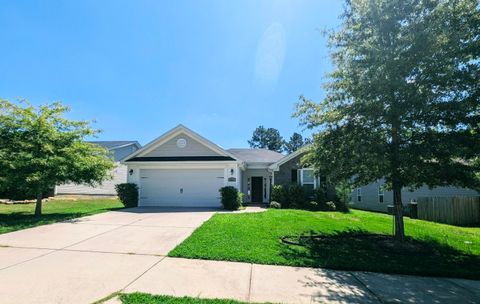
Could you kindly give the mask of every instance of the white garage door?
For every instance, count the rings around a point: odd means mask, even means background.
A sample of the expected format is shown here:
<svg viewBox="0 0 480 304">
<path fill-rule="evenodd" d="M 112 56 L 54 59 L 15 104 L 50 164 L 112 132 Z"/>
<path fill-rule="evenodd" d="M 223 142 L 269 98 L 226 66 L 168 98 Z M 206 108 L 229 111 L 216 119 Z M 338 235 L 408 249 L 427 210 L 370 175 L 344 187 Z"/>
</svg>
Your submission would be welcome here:
<svg viewBox="0 0 480 304">
<path fill-rule="evenodd" d="M 224 184 L 223 169 L 142 169 L 140 172 L 140 206 L 165 206 L 188 207 L 221 207 L 219 190 Z"/>
</svg>

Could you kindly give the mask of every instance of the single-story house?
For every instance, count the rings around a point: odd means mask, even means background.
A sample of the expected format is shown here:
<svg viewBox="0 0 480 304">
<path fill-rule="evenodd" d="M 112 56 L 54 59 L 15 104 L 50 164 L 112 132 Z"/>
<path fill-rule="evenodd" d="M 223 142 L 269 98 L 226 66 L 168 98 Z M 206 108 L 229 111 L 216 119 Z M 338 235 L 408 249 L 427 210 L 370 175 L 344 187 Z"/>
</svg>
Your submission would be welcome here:
<svg viewBox="0 0 480 304">
<path fill-rule="evenodd" d="M 271 185 L 288 185 L 295 182 L 310 190 L 314 190 L 320 185 L 321 179 L 315 176 L 313 168 L 302 166 L 301 159 L 305 153 L 304 148 L 287 155 L 264 149 L 224 149 L 181 124 L 177 126 L 121 160 L 127 168 L 127 181 L 139 185 L 139 206 L 213 207 L 221 207 L 219 189 L 224 186 L 233 186 L 244 193 L 244 202 L 249 203 L 268 203 L 270 199 Z M 382 190 L 383 183 L 380 181 L 355 189 L 352 194 L 351 203 L 356 208 L 387 212 L 387 206 L 392 204 L 392 193 Z M 454 187 L 439 187 L 431 189 L 423 187 L 412 192 L 407 189 L 403 189 L 403 200 L 405 204 L 421 196 L 479 196 L 478 192 L 474 190 Z"/>
<path fill-rule="evenodd" d="M 97 186 L 93 187 L 89 185 L 75 184 L 72 183 L 68 184 L 59 185 L 55 187 L 55 195 L 116 195 L 115 186 L 116 184 L 125 183 L 127 182 L 127 166 L 120 163 L 119 161 L 129 155 L 141 148 L 141 145 L 136 141 L 89 141 L 92 143 L 101 146 L 110 151 L 112 159 L 114 160 L 116 166 L 111 172 L 112 179 L 108 180 Z"/>
<path fill-rule="evenodd" d="M 244 199 L 246 203 L 268 203 L 270 199 L 271 184 L 288 184 L 292 182 L 297 182 L 308 187 L 316 187 L 312 169 L 300 167 L 300 153 L 294 153 L 287 156 L 276 152 L 264 149 L 224 149 L 193 131 L 183 125 L 179 125 L 120 161 L 128 167 L 127 181 L 137 184 L 139 188 L 139 206 L 211 207 L 221 207 L 219 189 L 225 186 L 232 186 L 244 193 Z"/>
</svg>

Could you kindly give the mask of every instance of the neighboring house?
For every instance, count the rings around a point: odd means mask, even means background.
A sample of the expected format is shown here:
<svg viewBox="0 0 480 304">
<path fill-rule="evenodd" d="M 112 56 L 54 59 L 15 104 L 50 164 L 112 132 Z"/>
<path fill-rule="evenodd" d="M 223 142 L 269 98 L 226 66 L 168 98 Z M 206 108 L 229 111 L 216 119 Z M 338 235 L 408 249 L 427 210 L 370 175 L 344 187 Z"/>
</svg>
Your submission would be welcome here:
<svg viewBox="0 0 480 304">
<path fill-rule="evenodd" d="M 55 191 L 55 195 L 116 195 L 115 184 L 124 183 L 127 181 L 127 166 L 120 164 L 120 160 L 126 157 L 141 148 L 141 145 L 136 141 L 91 141 L 89 142 L 103 147 L 107 149 L 111 152 L 111 155 L 116 164 L 115 168 L 111 171 L 112 179 L 104 182 L 100 185 L 93 187 L 88 185 L 70 184 L 65 184 L 56 186 Z"/>
<path fill-rule="evenodd" d="M 361 209 L 385 212 L 387 212 L 388 205 L 393 205 L 393 195 L 392 191 L 386 191 L 384 188 L 384 182 L 381 180 L 355 189 L 352 193 L 351 203 L 352 207 Z M 480 192 L 470 189 L 451 186 L 429 188 L 427 185 L 411 191 L 407 188 L 402 189 L 402 201 L 405 206 L 410 202 L 416 202 L 419 197 L 444 197 L 467 196 L 471 197 L 480 195 Z"/>
<path fill-rule="evenodd" d="M 224 149 L 184 126 L 179 125 L 156 139 L 131 155 L 121 161 L 128 166 L 128 181 L 137 184 L 140 190 L 139 206 L 170 206 L 193 207 L 221 207 L 219 189 L 224 186 L 234 186 L 245 194 L 244 199 L 246 203 L 268 203 L 270 199 L 270 189 L 272 184 L 277 176 L 290 176 L 293 168 L 285 155 L 265 149 Z M 306 184 L 310 182 L 307 171 L 298 179 Z M 284 177 L 283 182 L 287 184 L 293 180 Z"/>
<path fill-rule="evenodd" d="M 307 188 L 314 189 L 318 187 L 322 179 L 313 176 L 313 168 L 302 168 L 300 161 L 305 153 L 305 149 L 300 149 L 284 158 L 269 167 L 275 170 L 273 184 L 279 184 L 298 183 L 303 185 Z M 384 190 L 384 181 L 379 181 L 355 189 L 352 193 L 351 200 L 351 206 L 355 208 L 376 211 L 387 212 L 388 206 L 393 204 L 393 192 Z M 420 197 L 429 197 L 433 196 L 440 197 L 469 196 L 479 196 L 480 192 L 470 189 L 450 186 L 430 188 L 426 186 L 411 191 L 407 188 L 402 189 L 402 200 L 405 206 L 410 202 L 415 201 Z"/>
</svg>

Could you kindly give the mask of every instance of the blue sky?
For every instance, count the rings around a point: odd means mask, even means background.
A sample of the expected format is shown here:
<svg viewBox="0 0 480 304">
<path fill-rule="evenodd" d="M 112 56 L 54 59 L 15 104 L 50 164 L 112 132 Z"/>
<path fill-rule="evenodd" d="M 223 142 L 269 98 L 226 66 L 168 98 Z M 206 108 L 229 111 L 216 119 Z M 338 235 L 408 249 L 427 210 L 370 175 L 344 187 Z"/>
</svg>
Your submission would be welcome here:
<svg viewBox="0 0 480 304">
<path fill-rule="evenodd" d="M 198 1 L 33 1 L 5 0 L 0 2 L 0 68 L 2 75 L 0 82 L 0 98 L 12 100 L 24 98 L 36 105 L 59 100 L 72 107 L 69 118 L 96 121 L 93 127 L 104 130 L 99 136 L 99 140 L 138 140 L 143 145 L 180 123 L 184 124 L 225 148 L 246 147 L 253 130 L 259 125 L 277 128 L 285 138 L 295 131 L 308 135 L 291 116 L 300 93 L 317 101 L 323 97 L 322 83 L 331 66 L 325 39 L 318 30 L 338 27 L 343 1 L 298 0 L 286 1 L 216 1 L 212 0 Z"/>
</svg>

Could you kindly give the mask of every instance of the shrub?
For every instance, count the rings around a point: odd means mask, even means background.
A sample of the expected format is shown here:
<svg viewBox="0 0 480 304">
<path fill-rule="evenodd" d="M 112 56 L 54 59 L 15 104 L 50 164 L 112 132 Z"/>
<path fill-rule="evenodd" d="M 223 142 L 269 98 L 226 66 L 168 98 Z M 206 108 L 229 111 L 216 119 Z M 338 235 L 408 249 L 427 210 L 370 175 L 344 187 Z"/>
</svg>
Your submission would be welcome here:
<svg viewBox="0 0 480 304">
<path fill-rule="evenodd" d="M 324 210 L 329 211 L 334 211 L 336 210 L 336 206 L 334 202 L 330 201 L 329 201 L 325 203 L 326 209 Z"/>
<path fill-rule="evenodd" d="M 305 203 L 305 208 L 308 210 L 314 211 L 319 210 L 319 204 L 315 201 L 309 201 Z"/>
<path fill-rule="evenodd" d="M 271 192 L 271 199 L 272 203 L 274 201 L 279 203 L 283 205 L 284 204 L 285 204 L 286 199 L 286 195 L 284 187 L 281 185 L 272 185 Z"/>
<path fill-rule="evenodd" d="M 17 188 L 13 187 L 9 187 L 9 188 L 1 190 L 0 191 L 0 199 L 21 200 L 29 200 L 36 199 L 36 195 L 31 193 L 29 193 L 24 190 Z M 42 198 L 46 198 L 54 196 L 55 191 L 56 190 L 53 189 L 46 191 L 45 190 L 42 194 Z"/>
<path fill-rule="evenodd" d="M 242 205 L 243 197 L 243 193 L 239 192 L 235 187 L 231 186 L 227 186 L 226 187 L 222 187 L 219 191 L 221 195 L 221 202 L 225 210 L 238 210 Z"/>
<path fill-rule="evenodd" d="M 349 211 L 349 207 L 350 197 L 352 192 L 352 188 L 346 182 L 342 182 L 337 184 L 335 188 L 335 197 L 334 201 L 336 205 L 336 209 L 342 212 L 347 212 Z"/>
<path fill-rule="evenodd" d="M 138 187 L 136 184 L 132 183 L 121 183 L 123 184 L 119 184 L 115 185 L 115 190 L 116 188 L 117 195 L 125 207 L 137 207 L 138 205 L 138 198 L 139 194 L 138 191 Z"/>
<path fill-rule="evenodd" d="M 289 205 L 289 209 L 299 209 L 299 206 L 295 203 L 293 203 Z"/>
<path fill-rule="evenodd" d="M 300 208 L 304 205 L 305 201 L 305 197 L 304 188 L 301 186 L 297 184 L 289 184 L 288 189 L 284 206 L 286 208 Z"/>
<path fill-rule="evenodd" d="M 314 192 L 314 199 L 317 204 L 322 205 L 322 204 L 324 205 L 327 201 L 327 194 L 326 187 L 323 182 L 320 186 L 321 187 L 316 188 Z"/>
<path fill-rule="evenodd" d="M 272 201 L 269 206 L 270 208 L 277 209 L 281 209 L 281 204 L 279 202 L 273 201 Z"/>
</svg>

